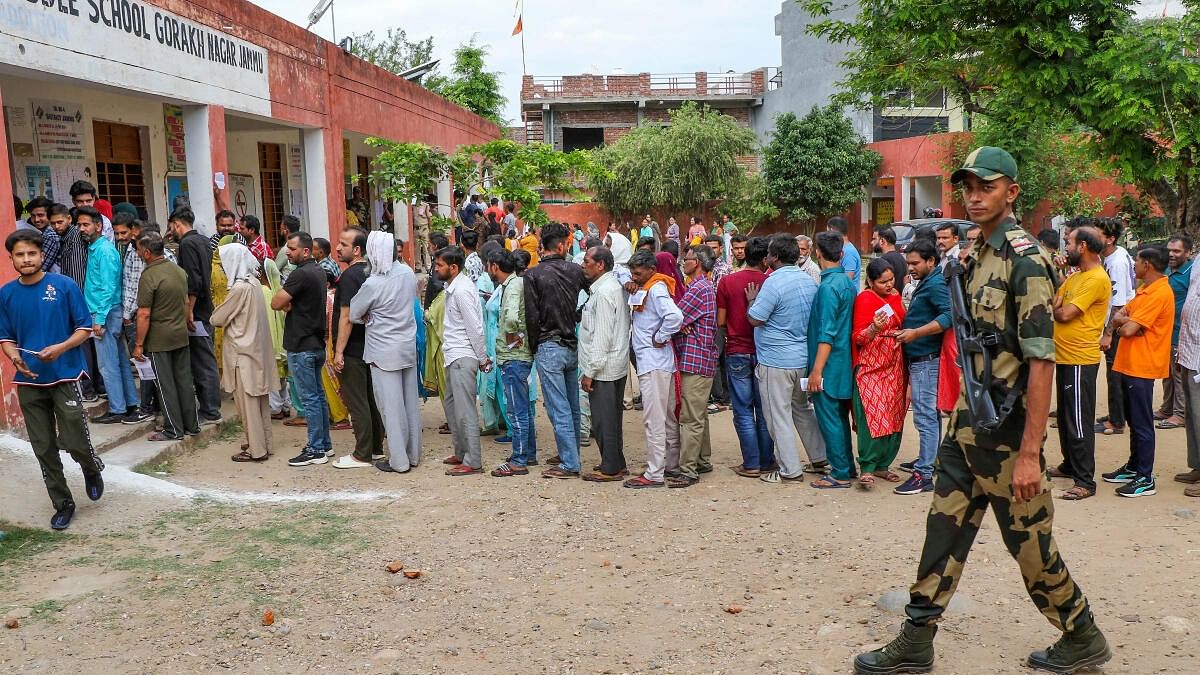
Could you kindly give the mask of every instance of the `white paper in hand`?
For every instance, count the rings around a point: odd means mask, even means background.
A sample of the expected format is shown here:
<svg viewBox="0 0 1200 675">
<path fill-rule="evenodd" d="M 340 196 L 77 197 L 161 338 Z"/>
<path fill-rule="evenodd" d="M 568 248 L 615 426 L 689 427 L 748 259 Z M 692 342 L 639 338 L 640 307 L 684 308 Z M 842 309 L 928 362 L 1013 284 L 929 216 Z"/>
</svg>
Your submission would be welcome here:
<svg viewBox="0 0 1200 675">
<path fill-rule="evenodd" d="M 876 314 L 882 314 L 887 317 L 891 318 L 890 317 L 895 315 L 895 311 L 890 304 L 884 304 L 877 310 Z"/>
<path fill-rule="evenodd" d="M 141 381 L 151 381 L 156 379 L 149 357 L 140 361 L 135 359 L 130 359 L 134 366 L 136 374 Z"/>
<path fill-rule="evenodd" d="M 643 289 L 636 292 L 630 295 L 628 301 L 628 305 L 631 307 L 638 307 L 644 304 L 647 296 L 647 291 Z"/>
</svg>

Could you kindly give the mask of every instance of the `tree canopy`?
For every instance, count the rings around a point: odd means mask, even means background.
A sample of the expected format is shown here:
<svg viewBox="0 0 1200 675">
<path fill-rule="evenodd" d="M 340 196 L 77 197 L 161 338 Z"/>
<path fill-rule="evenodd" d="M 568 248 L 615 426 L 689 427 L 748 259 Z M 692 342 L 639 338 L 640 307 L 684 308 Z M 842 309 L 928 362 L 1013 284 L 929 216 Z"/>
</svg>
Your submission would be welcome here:
<svg viewBox="0 0 1200 675">
<path fill-rule="evenodd" d="M 862 199 L 862 186 L 876 179 L 883 159 L 878 153 L 865 147 L 865 140 L 857 133 L 839 105 L 830 105 L 825 107 L 815 107 L 801 119 L 789 112 L 777 116 L 771 138 L 764 151 L 764 168 L 767 191 L 771 199 L 781 207 L 789 220 L 795 222 L 807 221 L 817 217 L 842 213 Z"/>
<path fill-rule="evenodd" d="M 502 111 L 508 100 L 502 95 L 499 77 L 501 73 L 486 70 L 485 58 L 490 50 L 486 45 L 477 45 L 473 39 L 453 51 L 454 61 L 450 76 L 432 75 L 426 79 L 425 86 L 436 93 L 501 126 L 506 126 Z"/>
<path fill-rule="evenodd" d="M 1138 3 L 1131 0 L 1035 0 L 1023 3 L 1000 3 L 966 0 L 953 3 L 931 3 L 924 0 L 864 0 L 853 19 L 834 18 L 829 0 L 799 0 L 808 11 L 823 18 L 809 27 L 811 33 L 851 46 L 843 64 L 848 70 L 841 101 L 867 106 L 882 105 L 890 93 L 904 89 L 927 93 L 943 87 L 967 112 L 1016 130 L 1060 119 L 1076 130 L 1104 165 L 1155 198 L 1175 228 L 1200 236 L 1200 64 L 1196 57 L 1196 38 L 1200 33 L 1200 8 L 1187 1 L 1183 17 L 1140 20 L 1133 15 Z"/>
<path fill-rule="evenodd" d="M 669 124 L 645 123 L 631 130 L 614 143 L 595 151 L 596 164 L 603 170 L 593 172 L 591 184 L 596 199 L 611 213 L 624 216 L 645 212 L 652 208 L 687 209 L 699 208 L 706 200 L 724 197 L 744 187 L 745 169 L 737 162 L 738 158 L 753 155 L 757 149 L 757 141 L 752 131 L 736 122 L 733 118 L 711 109 L 688 102 L 671 112 Z"/>
<path fill-rule="evenodd" d="M 388 28 L 382 37 L 377 37 L 374 31 L 351 35 L 351 53 L 368 62 L 396 74 L 402 73 L 429 61 L 433 50 L 433 38 L 429 37 L 415 42 L 409 42 L 405 30 L 397 28 Z"/>
<path fill-rule="evenodd" d="M 461 146 L 453 153 L 419 143 L 400 143 L 378 138 L 369 138 L 368 144 L 382 149 L 374 161 L 375 169 L 371 176 L 386 199 L 411 202 L 433 192 L 436 181 L 446 178 L 466 192 L 476 191 L 516 204 L 518 217 L 531 225 L 540 226 L 548 222 L 548 216 L 541 206 L 541 189 L 580 194 L 576 182 L 598 170 L 587 151 L 562 152 L 540 143 L 526 145 L 507 140 L 495 140 L 485 144 Z"/>
</svg>

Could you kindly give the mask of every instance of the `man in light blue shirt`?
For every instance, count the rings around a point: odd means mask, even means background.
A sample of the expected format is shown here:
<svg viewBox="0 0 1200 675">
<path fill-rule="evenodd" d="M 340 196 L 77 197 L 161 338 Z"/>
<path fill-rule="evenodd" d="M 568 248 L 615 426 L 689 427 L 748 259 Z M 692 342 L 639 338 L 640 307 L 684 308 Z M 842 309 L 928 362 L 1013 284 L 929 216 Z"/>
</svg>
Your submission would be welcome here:
<svg viewBox="0 0 1200 675">
<path fill-rule="evenodd" d="M 97 361 L 108 392 L 108 413 L 93 420 L 98 423 L 110 424 L 124 422 L 135 423 L 150 417 L 147 413 L 139 411 L 139 397 L 133 380 L 130 359 L 123 331 L 121 264 L 120 256 L 113 243 L 102 235 L 102 219 L 98 211 L 88 205 L 76 208 L 76 222 L 81 238 L 88 246 L 88 252 L 84 288 L 84 297 L 92 319 Z"/>
<path fill-rule="evenodd" d="M 827 222 L 827 231 L 839 233 L 843 238 L 843 254 L 841 262 L 841 266 L 853 283 L 855 293 L 859 290 L 862 265 L 861 255 L 848 237 L 848 223 L 845 218 L 839 217 L 830 218 Z"/>
<path fill-rule="evenodd" d="M 802 480 L 805 469 L 815 473 L 825 473 L 828 469 L 824 442 L 804 384 L 809 366 L 807 339 L 809 318 L 818 287 L 811 277 L 795 264 L 800 257 L 797 242 L 789 235 L 777 235 L 770 241 L 766 261 L 773 270 L 760 290 L 751 283 L 746 292 L 750 306 L 748 313 L 750 323 L 755 326 L 755 344 L 758 362 L 757 370 L 767 426 L 774 441 L 777 470 L 761 474 L 759 479 L 771 483 Z M 810 462 L 809 466 L 801 465 L 797 443 L 797 436 L 804 447 Z"/>
</svg>

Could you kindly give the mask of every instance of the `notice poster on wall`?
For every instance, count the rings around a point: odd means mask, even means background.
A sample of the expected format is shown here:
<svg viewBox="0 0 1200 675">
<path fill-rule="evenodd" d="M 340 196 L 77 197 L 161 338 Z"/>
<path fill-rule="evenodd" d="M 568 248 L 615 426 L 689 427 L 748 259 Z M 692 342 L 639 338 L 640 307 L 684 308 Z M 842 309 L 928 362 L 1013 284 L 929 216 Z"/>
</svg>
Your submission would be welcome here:
<svg viewBox="0 0 1200 675">
<path fill-rule="evenodd" d="M 174 204 L 176 197 L 188 195 L 188 181 L 186 176 L 167 176 L 167 204 Z"/>
<path fill-rule="evenodd" d="M 60 101 L 40 100 L 33 100 L 33 121 L 36 142 L 40 159 L 44 162 L 59 160 L 82 160 L 86 158 L 84 147 L 84 130 L 82 110 L 79 104 Z"/>
<path fill-rule="evenodd" d="M 288 158 L 288 167 L 289 183 L 294 186 L 299 186 L 303 181 L 303 159 L 300 145 L 296 144 L 290 144 L 287 146 Z"/>
<path fill-rule="evenodd" d="M 84 180 L 95 183 L 94 175 L 90 166 L 84 162 L 78 161 L 57 161 L 49 162 L 51 173 L 51 182 L 53 192 L 63 198 L 69 196 L 70 187 L 76 180 Z"/>
<path fill-rule="evenodd" d="M 254 185 L 254 179 L 252 175 L 234 174 L 229 174 L 229 193 L 232 198 L 233 209 L 239 219 L 249 214 L 261 217 L 257 207 L 257 200 Z"/>
<path fill-rule="evenodd" d="M 303 192 L 298 189 L 289 189 L 289 213 L 296 216 L 304 222 L 305 216 L 304 201 Z"/>
<path fill-rule="evenodd" d="M 26 187 L 26 200 L 42 195 L 53 202 L 55 193 L 52 183 L 51 167 L 44 165 L 25 165 Z"/>
<path fill-rule="evenodd" d="M 18 106 L 4 106 L 3 111 L 7 127 L 10 143 L 32 144 L 32 131 L 29 123 L 28 110 L 23 104 Z"/>
<path fill-rule="evenodd" d="M 186 173 L 186 161 L 183 113 L 181 108 L 173 105 L 163 104 L 164 118 L 167 172 L 172 173 Z"/>
</svg>

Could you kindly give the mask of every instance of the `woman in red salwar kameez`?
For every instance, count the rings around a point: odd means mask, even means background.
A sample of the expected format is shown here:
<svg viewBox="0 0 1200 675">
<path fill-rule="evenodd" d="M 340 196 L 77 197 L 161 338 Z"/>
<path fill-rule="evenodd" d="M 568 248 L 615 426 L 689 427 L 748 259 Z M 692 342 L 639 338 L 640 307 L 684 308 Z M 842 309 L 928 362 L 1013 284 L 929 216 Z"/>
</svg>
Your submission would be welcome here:
<svg viewBox="0 0 1200 675">
<path fill-rule="evenodd" d="M 907 375 L 900 343 L 894 337 L 902 322 L 905 313 L 900 293 L 895 290 L 894 272 L 888 262 L 880 258 L 872 261 L 867 267 L 868 286 L 856 297 L 852 327 L 853 359 L 856 386 L 853 402 L 858 441 L 858 451 L 861 474 L 857 485 L 865 490 L 873 487 L 875 477 L 897 483 L 899 477 L 888 469 L 899 451 L 906 408 Z"/>
</svg>

